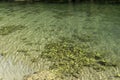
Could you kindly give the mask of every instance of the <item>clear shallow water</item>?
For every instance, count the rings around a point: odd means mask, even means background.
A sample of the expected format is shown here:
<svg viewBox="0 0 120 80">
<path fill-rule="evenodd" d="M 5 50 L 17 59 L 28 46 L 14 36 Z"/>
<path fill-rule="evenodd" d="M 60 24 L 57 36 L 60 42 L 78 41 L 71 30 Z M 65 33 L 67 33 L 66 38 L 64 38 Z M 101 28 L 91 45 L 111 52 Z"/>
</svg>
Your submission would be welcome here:
<svg viewBox="0 0 120 80">
<path fill-rule="evenodd" d="M 25 27 L 21 30 L 13 30 L 7 35 L 0 35 L 0 53 L 6 55 L 1 55 L 0 58 L 0 77 L 1 77 L 5 80 L 20 80 L 22 79 L 24 75 L 32 73 L 36 71 L 42 71 L 48 69 L 50 63 L 45 61 L 46 60 L 38 60 L 40 61 L 35 63 L 34 64 L 33 59 L 37 57 L 44 49 L 45 44 L 49 42 L 50 41 L 54 41 L 58 40 L 59 37 L 68 37 L 77 41 L 79 41 L 79 39 L 74 37 L 74 35 L 89 34 L 96 37 L 95 38 L 96 44 L 88 43 L 90 46 L 92 50 L 105 53 L 106 55 L 106 59 L 108 60 L 112 60 L 113 62 L 117 62 L 119 65 L 120 47 L 120 5 L 109 5 L 87 4 L 79 4 L 75 5 L 69 4 L 45 4 L 39 3 L 41 4 L 25 5 L 20 5 L 12 4 L 0 3 L 0 29 L 3 27 L 11 25 L 22 25 Z M 82 73 L 84 75 L 81 80 L 96 80 L 96 77 L 97 77 L 101 78 L 98 80 L 104 79 L 108 79 L 110 75 L 111 76 L 120 72 L 120 68 L 114 69 L 107 72 L 96 73 L 96 76 L 94 76 L 88 72 Z M 113 78 L 109 79 L 112 80 L 116 80 Z"/>
</svg>

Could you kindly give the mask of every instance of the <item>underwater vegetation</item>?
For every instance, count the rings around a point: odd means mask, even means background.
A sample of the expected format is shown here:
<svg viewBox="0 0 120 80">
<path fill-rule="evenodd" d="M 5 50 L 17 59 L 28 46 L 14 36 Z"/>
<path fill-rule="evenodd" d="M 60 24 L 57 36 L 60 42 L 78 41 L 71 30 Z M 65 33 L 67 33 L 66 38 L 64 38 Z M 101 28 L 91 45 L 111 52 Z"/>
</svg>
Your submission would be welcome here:
<svg viewBox="0 0 120 80">
<path fill-rule="evenodd" d="M 81 72 L 83 67 L 92 67 L 94 70 L 99 71 L 103 71 L 107 68 L 105 67 L 116 67 L 117 65 L 113 63 L 106 61 L 103 57 L 103 53 L 101 56 L 101 53 L 95 52 L 88 49 L 87 48 L 85 49 L 82 47 L 80 46 L 83 44 L 79 44 L 72 40 L 65 38 L 57 42 L 50 42 L 50 43 L 46 45 L 44 50 L 41 54 L 40 57 L 44 59 L 48 59 L 47 60 L 52 62 L 52 65 L 50 66 L 50 70 L 57 70 L 60 74 L 61 72 L 62 76 L 72 76 L 76 78 L 78 78 L 78 76 Z"/>
<path fill-rule="evenodd" d="M 0 35 L 7 35 L 16 31 L 24 29 L 26 26 L 22 25 L 7 25 L 5 26 L 1 26 L 0 29 Z"/>
</svg>

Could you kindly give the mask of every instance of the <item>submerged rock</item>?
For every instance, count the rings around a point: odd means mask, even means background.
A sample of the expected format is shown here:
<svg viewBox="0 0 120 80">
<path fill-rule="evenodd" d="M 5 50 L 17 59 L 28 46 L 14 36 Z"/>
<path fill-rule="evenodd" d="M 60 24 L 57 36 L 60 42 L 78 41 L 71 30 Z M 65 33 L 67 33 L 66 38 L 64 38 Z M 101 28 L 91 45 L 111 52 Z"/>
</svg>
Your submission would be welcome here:
<svg viewBox="0 0 120 80">
<path fill-rule="evenodd" d="M 71 76 L 76 77 L 76 80 L 78 76 L 81 72 L 83 67 L 90 67 L 97 71 L 106 71 L 104 70 L 108 67 L 116 67 L 117 65 L 110 62 L 108 62 L 105 60 L 104 59 L 102 53 L 95 52 L 89 49 L 89 45 L 88 48 L 81 47 L 82 45 L 81 43 L 77 43 L 74 41 L 67 38 L 61 38 L 63 39 L 59 39 L 61 40 L 57 42 L 51 42 L 47 44 L 46 45 L 44 50 L 39 57 L 44 59 L 48 59 L 46 60 L 50 61 L 54 63 L 48 68 L 51 70 L 59 70 L 57 71 L 63 75 L 61 76 L 67 76 L 67 77 Z"/>
</svg>

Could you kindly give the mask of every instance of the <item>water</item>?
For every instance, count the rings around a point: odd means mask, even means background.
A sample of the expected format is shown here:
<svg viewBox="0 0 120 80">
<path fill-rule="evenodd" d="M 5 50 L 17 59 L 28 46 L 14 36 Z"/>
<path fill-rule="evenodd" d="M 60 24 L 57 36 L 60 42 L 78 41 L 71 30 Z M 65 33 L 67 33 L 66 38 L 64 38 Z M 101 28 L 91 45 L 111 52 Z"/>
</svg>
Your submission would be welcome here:
<svg viewBox="0 0 120 80">
<path fill-rule="evenodd" d="M 24 75 L 26 75 L 32 73 L 36 71 L 41 71 L 48 70 L 48 68 L 50 64 L 50 62 L 41 59 L 35 63 L 34 60 L 44 49 L 45 44 L 49 42 L 50 41 L 54 41 L 58 40 L 59 37 L 64 37 L 72 39 L 79 41 L 74 35 L 89 34 L 96 37 L 95 38 L 96 43 L 87 43 L 89 44 L 91 49 L 95 51 L 102 52 L 106 54 L 105 58 L 109 61 L 112 61 L 118 64 L 119 64 L 120 58 L 119 59 L 120 53 L 120 21 L 120 5 L 91 4 L 78 4 L 74 5 L 70 4 L 45 4 L 41 3 L 33 4 L 21 5 L 10 3 L 0 3 L 0 30 L 3 28 L 3 27 L 20 25 L 24 26 L 24 28 L 19 30 L 15 29 L 9 29 L 11 30 L 4 32 L 9 34 L 5 35 L 2 35 L 0 31 L 0 78 L 3 78 L 3 80 L 22 80 Z M 112 69 L 107 71 L 94 74 L 94 70 L 91 74 L 89 70 L 85 69 L 84 73 L 80 73 L 83 75 L 80 80 L 97 80 L 95 79 L 102 80 L 118 80 L 110 76 L 120 73 L 120 69 L 118 68 L 114 68 Z"/>
</svg>

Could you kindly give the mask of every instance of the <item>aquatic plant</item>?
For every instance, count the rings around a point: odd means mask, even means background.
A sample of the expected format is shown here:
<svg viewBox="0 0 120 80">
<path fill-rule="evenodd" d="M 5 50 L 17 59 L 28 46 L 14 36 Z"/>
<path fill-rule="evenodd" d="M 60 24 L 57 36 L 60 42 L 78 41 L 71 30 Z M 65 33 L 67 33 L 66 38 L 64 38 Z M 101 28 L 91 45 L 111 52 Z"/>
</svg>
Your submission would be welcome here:
<svg viewBox="0 0 120 80">
<path fill-rule="evenodd" d="M 21 30 L 25 28 L 27 26 L 21 25 L 7 25 L 9 26 L 5 25 L 7 26 L 1 26 L 0 31 L 0 35 L 7 35 L 18 30 Z"/>
<path fill-rule="evenodd" d="M 102 58 L 102 57 L 101 53 L 94 52 L 90 50 L 90 52 L 88 49 L 84 49 L 84 48 L 80 46 L 83 44 L 79 44 L 74 41 L 69 39 L 64 38 L 59 41 L 57 42 L 52 42 L 48 44 L 45 46 L 45 50 L 41 53 L 40 57 L 44 59 L 47 59 L 53 63 L 50 67 L 51 70 L 58 70 L 58 72 L 59 72 L 65 76 L 72 76 L 77 78 L 81 71 L 83 67 L 92 67 L 94 70 L 99 71 L 105 70 L 106 67 L 109 66 L 115 67 L 117 65 L 108 62 Z"/>
</svg>

